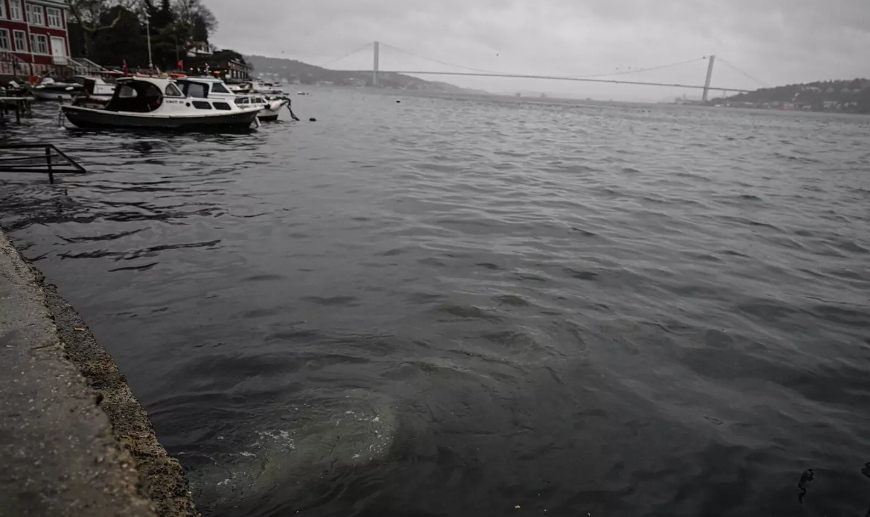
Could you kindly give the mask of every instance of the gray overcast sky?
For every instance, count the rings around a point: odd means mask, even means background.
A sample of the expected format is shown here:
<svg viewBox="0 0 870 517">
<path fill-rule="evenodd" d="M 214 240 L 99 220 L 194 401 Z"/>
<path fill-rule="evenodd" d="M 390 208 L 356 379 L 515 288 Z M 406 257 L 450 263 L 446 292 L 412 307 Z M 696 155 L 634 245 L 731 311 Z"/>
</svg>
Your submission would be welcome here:
<svg viewBox="0 0 870 517">
<path fill-rule="evenodd" d="M 668 69 L 623 76 L 627 79 L 702 84 L 706 68 L 705 55 L 713 54 L 769 85 L 837 78 L 870 77 L 870 0 L 305 0 L 203 0 L 216 14 L 220 25 L 214 39 L 216 45 L 245 53 L 292 58 L 321 66 L 375 39 L 413 54 L 474 68 L 517 73 L 577 76 L 659 66 L 697 58 L 695 62 Z M 508 79 L 444 77 L 425 77 L 496 92 L 541 91 L 620 99 L 655 99 L 685 93 L 696 97 L 700 93 L 691 90 Z M 381 70 L 459 70 L 382 47 Z M 752 88 L 764 86 L 721 63 L 715 70 L 713 85 Z M 329 64 L 330 69 L 371 69 L 371 47 L 364 51 Z"/>
</svg>

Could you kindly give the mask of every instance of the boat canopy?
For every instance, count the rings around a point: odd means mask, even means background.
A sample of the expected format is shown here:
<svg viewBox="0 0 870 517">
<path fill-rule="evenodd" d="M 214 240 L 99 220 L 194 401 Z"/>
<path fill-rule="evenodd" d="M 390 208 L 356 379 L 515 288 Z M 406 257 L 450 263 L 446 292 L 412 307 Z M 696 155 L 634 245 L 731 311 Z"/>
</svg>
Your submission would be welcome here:
<svg viewBox="0 0 870 517">
<path fill-rule="evenodd" d="M 106 107 L 106 111 L 147 113 L 155 110 L 162 105 L 164 97 L 183 97 L 182 92 L 171 81 L 163 79 L 127 78 L 118 81 L 113 97 Z"/>
</svg>

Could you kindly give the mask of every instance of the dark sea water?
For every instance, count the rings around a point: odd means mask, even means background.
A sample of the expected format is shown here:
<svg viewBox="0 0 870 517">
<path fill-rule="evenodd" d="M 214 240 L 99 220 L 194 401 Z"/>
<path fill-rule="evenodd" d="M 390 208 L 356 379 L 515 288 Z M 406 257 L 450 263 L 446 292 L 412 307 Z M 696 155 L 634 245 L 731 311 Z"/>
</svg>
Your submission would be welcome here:
<svg viewBox="0 0 870 517">
<path fill-rule="evenodd" d="M 13 141 L 47 139 L 78 159 L 91 173 L 49 186 L 42 177 L 0 175 L 0 224 L 79 311 L 114 358 L 152 418 L 160 439 L 187 467 L 198 504 L 205 514 L 225 516 L 525 516 L 864 516 L 870 505 L 870 480 L 860 470 L 870 459 L 870 124 L 862 117 L 650 106 L 610 106 L 489 98 L 397 97 L 363 91 L 317 90 L 309 97 L 294 97 L 294 111 L 307 122 L 267 125 L 250 135 L 183 135 L 86 133 L 54 129 L 54 107 L 22 128 L 0 130 Z M 797 486 L 804 469 L 815 474 L 801 505 Z"/>
</svg>

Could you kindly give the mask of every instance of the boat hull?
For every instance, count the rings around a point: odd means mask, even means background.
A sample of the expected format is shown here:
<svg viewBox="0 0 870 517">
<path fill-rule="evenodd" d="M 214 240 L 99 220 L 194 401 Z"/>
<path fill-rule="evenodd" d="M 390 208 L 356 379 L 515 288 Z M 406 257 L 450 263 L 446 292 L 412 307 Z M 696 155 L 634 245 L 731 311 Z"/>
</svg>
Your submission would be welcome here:
<svg viewBox="0 0 870 517">
<path fill-rule="evenodd" d="M 290 103 L 285 99 L 274 99 L 268 101 L 258 115 L 258 120 L 265 122 L 270 122 L 278 120 L 280 110 Z"/>
<path fill-rule="evenodd" d="M 260 121 L 265 122 L 269 122 L 278 121 L 279 115 L 277 112 L 273 112 L 267 109 L 263 109 L 258 113 L 257 117 Z"/>
<path fill-rule="evenodd" d="M 191 116 L 173 115 L 150 115 L 121 112 L 109 112 L 104 110 L 73 106 L 63 106 L 62 110 L 69 121 L 77 127 L 90 129 L 97 128 L 176 130 L 203 130 L 244 129 L 250 127 L 259 113 L 255 110 L 217 114 Z"/>
<path fill-rule="evenodd" d="M 51 90 L 53 89 L 41 89 L 35 88 L 31 90 L 31 94 L 38 100 L 59 101 L 70 101 L 74 96 L 68 91 L 61 89 Z"/>
</svg>

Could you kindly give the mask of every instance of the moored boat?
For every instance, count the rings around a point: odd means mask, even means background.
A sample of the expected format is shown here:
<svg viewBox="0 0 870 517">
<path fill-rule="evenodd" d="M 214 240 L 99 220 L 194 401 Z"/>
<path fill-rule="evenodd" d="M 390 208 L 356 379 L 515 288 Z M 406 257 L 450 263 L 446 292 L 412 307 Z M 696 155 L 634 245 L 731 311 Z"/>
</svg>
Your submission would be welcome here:
<svg viewBox="0 0 870 517">
<path fill-rule="evenodd" d="M 31 93 L 37 100 L 48 100 L 67 101 L 72 99 L 74 95 L 81 91 L 83 85 L 76 83 L 57 82 L 50 77 L 43 77 L 37 84 L 28 86 Z"/>
<path fill-rule="evenodd" d="M 246 95 L 238 95 L 235 100 L 236 104 L 241 107 L 252 106 L 260 106 L 261 110 L 258 115 L 258 119 L 263 122 L 274 121 L 278 119 L 280 110 L 284 107 L 289 105 L 289 99 L 280 99 L 268 100 L 263 96 L 259 94 L 248 94 Z"/>
<path fill-rule="evenodd" d="M 248 128 L 255 120 L 260 108 L 242 108 L 223 99 L 208 99 L 185 95 L 174 82 L 168 79 L 145 77 L 131 77 L 118 80 L 113 97 L 104 108 L 68 105 L 61 108 L 68 120 L 79 128 L 141 128 L 175 130 L 209 129 L 215 130 Z"/>
<path fill-rule="evenodd" d="M 82 84 L 83 88 L 79 95 L 73 98 L 73 105 L 80 106 L 98 108 L 104 108 L 111 100 L 114 94 L 115 85 L 107 83 L 102 79 L 94 76 L 76 76 L 76 80 Z"/>
<path fill-rule="evenodd" d="M 269 96 L 284 96 L 285 93 L 281 87 L 277 86 L 272 83 L 253 80 L 254 81 L 245 82 L 229 86 L 233 93 L 241 95 L 241 94 L 256 93 Z"/>
<path fill-rule="evenodd" d="M 177 79 L 176 82 L 187 96 L 200 98 L 221 99 L 231 102 L 242 108 L 257 107 L 261 110 L 257 117 L 261 121 L 274 121 L 278 119 L 280 110 L 286 106 L 294 120 L 298 120 L 290 107 L 290 100 L 285 97 L 269 96 L 261 94 L 235 94 L 230 87 L 220 79 L 211 77 L 187 77 L 182 79 Z"/>
</svg>

